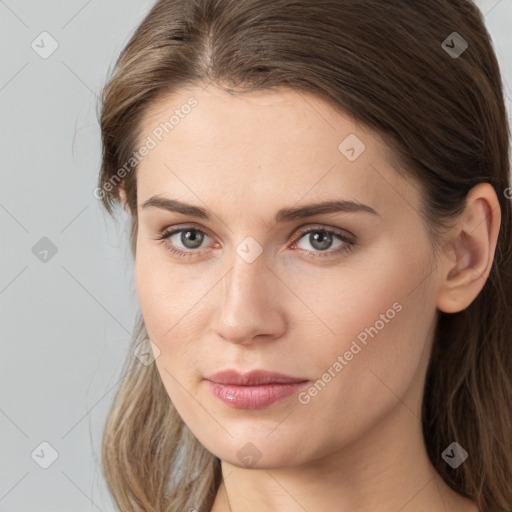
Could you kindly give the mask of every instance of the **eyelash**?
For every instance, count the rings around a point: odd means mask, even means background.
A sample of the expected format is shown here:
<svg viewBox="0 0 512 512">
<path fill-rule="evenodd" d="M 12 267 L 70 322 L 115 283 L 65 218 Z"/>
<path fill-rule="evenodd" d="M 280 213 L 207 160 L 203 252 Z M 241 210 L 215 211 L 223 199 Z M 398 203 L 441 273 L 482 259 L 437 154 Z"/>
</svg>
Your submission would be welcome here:
<svg viewBox="0 0 512 512">
<path fill-rule="evenodd" d="M 314 232 L 321 232 L 333 235 L 345 244 L 333 251 L 309 251 L 303 250 L 307 255 L 311 255 L 315 258 L 331 257 L 351 251 L 357 243 L 355 240 L 335 230 L 324 228 L 309 228 L 299 231 L 293 242 L 294 244 L 300 240 L 305 235 Z M 181 226 L 178 228 L 167 228 L 159 233 L 156 240 L 163 241 L 178 233 L 185 231 L 192 231 L 209 236 L 206 232 L 193 226 Z M 179 249 L 172 245 L 166 244 L 166 249 L 170 252 L 180 257 L 194 257 L 201 254 L 202 250 L 185 250 Z"/>
</svg>

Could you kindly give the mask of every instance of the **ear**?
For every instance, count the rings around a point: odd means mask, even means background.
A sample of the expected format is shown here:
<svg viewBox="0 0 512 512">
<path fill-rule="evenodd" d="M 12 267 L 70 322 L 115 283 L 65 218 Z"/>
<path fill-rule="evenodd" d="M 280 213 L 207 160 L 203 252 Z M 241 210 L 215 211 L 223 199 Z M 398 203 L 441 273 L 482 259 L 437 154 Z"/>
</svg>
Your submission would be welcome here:
<svg viewBox="0 0 512 512">
<path fill-rule="evenodd" d="M 491 271 L 501 222 L 501 209 L 494 189 L 489 183 L 481 183 L 472 188 L 467 196 L 465 208 L 449 241 L 445 246 L 440 261 L 441 272 L 440 276 L 441 280 L 437 298 L 437 308 L 446 313 L 454 313 L 464 310 L 471 304 L 481 291 Z"/>
<path fill-rule="evenodd" d="M 128 204 L 126 192 L 122 183 L 119 187 L 119 196 L 121 204 L 125 211 L 131 215 L 131 212 L 129 207 Z"/>
</svg>

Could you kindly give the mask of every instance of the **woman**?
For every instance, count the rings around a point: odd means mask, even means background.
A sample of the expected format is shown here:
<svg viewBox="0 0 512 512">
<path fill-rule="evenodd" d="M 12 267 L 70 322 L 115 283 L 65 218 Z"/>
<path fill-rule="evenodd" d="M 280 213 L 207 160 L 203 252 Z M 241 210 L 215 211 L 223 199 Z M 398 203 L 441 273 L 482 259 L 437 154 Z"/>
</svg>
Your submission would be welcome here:
<svg viewBox="0 0 512 512">
<path fill-rule="evenodd" d="M 160 0 L 144 19 L 121 54 L 103 95 L 101 117 L 103 161 L 96 195 L 110 214 L 118 201 L 131 218 L 131 241 L 141 313 L 121 383 L 105 428 L 102 453 L 106 480 L 120 511 L 346 511 L 512 511 L 512 320 L 512 235 L 509 170 L 509 132 L 499 68 L 480 12 L 470 1 L 284 0 Z"/>
</svg>

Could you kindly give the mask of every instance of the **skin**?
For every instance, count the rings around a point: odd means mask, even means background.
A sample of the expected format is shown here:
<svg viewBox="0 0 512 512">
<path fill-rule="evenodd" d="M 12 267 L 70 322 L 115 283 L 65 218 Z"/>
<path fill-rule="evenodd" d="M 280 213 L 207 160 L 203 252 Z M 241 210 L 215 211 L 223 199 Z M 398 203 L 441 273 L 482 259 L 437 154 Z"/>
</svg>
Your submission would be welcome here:
<svg viewBox="0 0 512 512">
<path fill-rule="evenodd" d="M 451 490 L 434 470 L 427 457 L 420 423 L 423 388 L 438 311 L 457 312 L 467 307 L 480 292 L 490 271 L 500 225 L 500 208 L 493 188 L 483 183 L 469 193 L 466 209 L 448 235 L 442 252 L 436 260 L 420 213 L 420 186 L 399 176 L 391 164 L 390 152 L 378 135 L 338 112 L 317 97 L 283 89 L 232 95 L 212 85 L 206 88 L 195 86 L 168 96 L 151 106 L 143 121 L 140 142 L 193 95 L 199 104 L 142 160 L 137 171 L 139 229 L 137 234 L 136 287 L 148 334 L 158 351 L 155 362 L 168 394 L 186 425 L 206 448 L 221 459 L 223 479 L 212 512 L 384 511 L 478 511 L 474 504 Z M 309 403 L 303 405 L 295 395 L 258 410 L 232 409 L 212 394 L 203 378 L 215 372 L 232 367 L 242 372 L 257 368 L 271 370 L 316 382 L 366 327 L 373 326 L 396 302 L 403 307 L 389 320 Z M 275 224 L 277 210 L 332 199 L 345 199 L 371 206 L 379 214 L 335 212 Z M 208 209 L 213 217 L 207 220 L 142 204 L 155 194 Z M 344 242 L 334 237 L 324 250 L 306 229 L 331 229 L 354 235 L 358 243 L 349 251 L 333 254 Z M 207 233 L 197 250 L 178 234 L 165 241 L 156 240 L 160 232 L 173 226 L 198 229 Z M 367 148 L 352 162 L 337 147 L 350 134 L 355 134 Z M 250 235 L 263 251 L 250 263 L 236 253 L 237 246 Z M 250 440 L 261 456 L 250 468 L 236 455 Z M 194 254 L 182 258 L 169 252 L 166 243 Z"/>
</svg>

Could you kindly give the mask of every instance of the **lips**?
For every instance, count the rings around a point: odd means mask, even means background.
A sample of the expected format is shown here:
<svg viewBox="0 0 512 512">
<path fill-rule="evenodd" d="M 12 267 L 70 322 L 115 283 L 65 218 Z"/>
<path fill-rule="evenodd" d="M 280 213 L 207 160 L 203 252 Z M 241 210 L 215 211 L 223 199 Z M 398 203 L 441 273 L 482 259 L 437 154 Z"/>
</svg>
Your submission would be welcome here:
<svg viewBox="0 0 512 512">
<path fill-rule="evenodd" d="M 210 390 L 216 397 L 229 406 L 239 409 L 259 409 L 267 407 L 273 403 L 297 393 L 310 381 L 275 372 L 256 370 L 243 374 L 235 370 L 226 370 L 211 375 L 205 379 Z"/>
<path fill-rule="evenodd" d="M 205 379 L 219 384 L 243 386 L 252 386 L 276 383 L 296 383 L 308 381 L 307 379 L 294 377 L 280 373 L 263 370 L 254 370 L 250 372 L 242 374 L 235 370 L 230 369 L 214 373 Z"/>
</svg>

